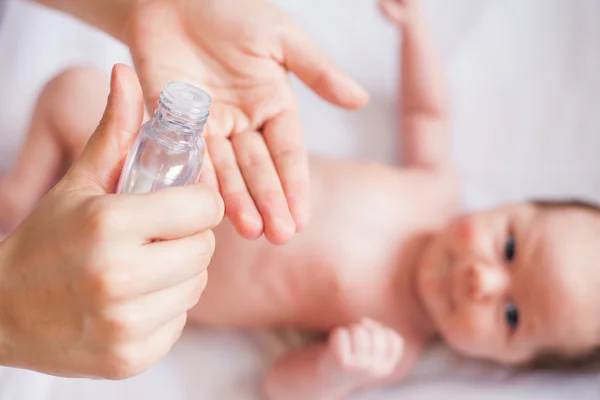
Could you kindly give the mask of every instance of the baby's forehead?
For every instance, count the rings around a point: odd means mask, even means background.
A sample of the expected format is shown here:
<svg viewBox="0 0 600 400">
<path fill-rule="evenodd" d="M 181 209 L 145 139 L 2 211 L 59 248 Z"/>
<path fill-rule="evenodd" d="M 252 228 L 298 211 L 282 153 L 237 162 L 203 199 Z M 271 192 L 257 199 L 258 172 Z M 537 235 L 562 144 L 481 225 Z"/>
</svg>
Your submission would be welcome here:
<svg viewBox="0 0 600 400">
<path fill-rule="evenodd" d="M 585 267 L 600 260 L 600 212 L 592 212 L 582 209 L 559 209 L 555 210 L 541 210 L 531 222 L 527 235 L 532 247 L 531 251 L 537 254 L 533 255 L 542 262 L 558 268 L 562 267 L 571 269 L 576 266 Z"/>
<path fill-rule="evenodd" d="M 587 212 L 551 212 L 542 214 L 532 222 L 531 227 L 524 242 L 529 248 L 523 249 L 529 256 L 527 261 L 536 276 L 550 284 L 560 287 L 565 291 L 575 290 L 579 293 L 594 285 L 594 291 L 600 292 L 600 275 L 600 218 Z"/>
<path fill-rule="evenodd" d="M 595 243 L 600 237 L 600 218 L 590 213 L 569 211 L 540 214 L 532 224 L 529 243 L 532 248 L 531 255 L 527 261 L 529 273 L 527 279 L 528 300 L 532 311 L 538 315 L 532 316 L 547 334 L 547 339 L 563 344 L 571 340 L 575 347 L 589 341 L 595 341 L 600 331 L 600 321 L 595 316 L 600 314 L 600 247 Z"/>
</svg>

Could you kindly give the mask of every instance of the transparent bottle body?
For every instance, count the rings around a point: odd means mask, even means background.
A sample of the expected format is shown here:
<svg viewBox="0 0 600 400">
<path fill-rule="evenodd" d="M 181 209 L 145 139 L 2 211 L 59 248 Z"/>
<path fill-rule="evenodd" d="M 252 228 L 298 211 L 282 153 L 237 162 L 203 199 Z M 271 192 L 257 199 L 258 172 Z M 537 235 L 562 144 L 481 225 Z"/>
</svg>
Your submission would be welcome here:
<svg viewBox="0 0 600 400">
<path fill-rule="evenodd" d="M 211 97 L 201 89 L 187 84 L 174 82 L 166 85 L 160 97 L 158 107 L 153 118 L 142 126 L 134 144 L 129 152 L 123 168 L 116 193 L 144 193 L 173 186 L 180 186 L 196 183 L 200 175 L 204 158 L 205 144 L 202 135 L 207 120 Z"/>
<path fill-rule="evenodd" d="M 122 193 L 144 193 L 172 186 L 181 186 L 196 183 L 199 178 L 203 162 L 204 148 L 204 140 L 200 136 L 192 144 L 178 145 L 168 140 L 164 140 L 164 136 L 168 136 L 170 132 L 164 132 L 164 129 L 156 129 L 152 120 L 143 125 L 133 146 L 129 153 L 123 169 L 117 192 Z"/>
</svg>

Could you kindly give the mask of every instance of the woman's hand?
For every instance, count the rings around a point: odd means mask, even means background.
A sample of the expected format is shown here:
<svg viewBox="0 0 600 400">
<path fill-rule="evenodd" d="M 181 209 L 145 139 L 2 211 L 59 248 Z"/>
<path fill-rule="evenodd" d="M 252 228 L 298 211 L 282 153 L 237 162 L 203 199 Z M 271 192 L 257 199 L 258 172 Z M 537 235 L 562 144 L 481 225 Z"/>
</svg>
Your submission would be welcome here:
<svg viewBox="0 0 600 400">
<path fill-rule="evenodd" d="M 0 364 L 30 369 L 56 375 L 121 379 L 141 373 L 165 355 L 178 338 L 186 320 L 186 312 L 197 303 L 206 283 L 206 269 L 214 250 L 214 237 L 210 231 L 223 217 L 223 205 L 220 196 L 208 187 L 200 185 L 168 189 L 141 195 L 107 195 L 114 192 L 124 158 L 140 126 L 143 113 L 142 93 L 134 73 L 125 66 L 117 66 L 113 72 L 110 96 L 104 117 L 79 160 L 15 231 L 0 244 Z"/>
<path fill-rule="evenodd" d="M 292 72 L 321 97 L 334 104 L 351 109 L 359 108 L 367 102 L 367 94 L 345 74 L 331 64 L 314 46 L 298 27 L 282 12 L 264 0 L 141 0 L 130 16 L 121 38 L 129 45 L 145 92 L 147 106 L 154 110 L 160 92 L 167 81 L 178 80 L 198 84 L 211 94 L 213 102 L 206 134 L 210 164 L 203 170 L 203 181 L 219 187 L 225 201 L 226 213 L 241 235 L 248 238 L 257 238 L 264 232 L 268 240 L 277 244 L 283 243 L 306 225 L 310 217 L 308 159 L 303 140 L 297 106 L 287 72 Z"/>
</svg>

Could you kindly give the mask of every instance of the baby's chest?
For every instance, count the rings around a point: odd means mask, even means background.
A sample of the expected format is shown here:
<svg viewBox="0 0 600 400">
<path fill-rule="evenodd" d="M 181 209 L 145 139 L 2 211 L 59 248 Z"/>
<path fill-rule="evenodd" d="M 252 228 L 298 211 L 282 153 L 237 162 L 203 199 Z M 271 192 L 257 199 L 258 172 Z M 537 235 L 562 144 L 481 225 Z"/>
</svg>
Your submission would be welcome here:
<svg viewBox="0 0 600 400">
<path fill-rule="evenodd" d="M 357 321 L 366 316 L 376 318 L 394 314 L 393 307 L 389 299 L 394 290 L 395 263 L 392 249 L 379 243 L 371 243 L 372 238 L 352 240 L 352 245 L 340 239 L 330 242 L 319 250 L 319 255 L 301 268 L 294 268 L 285 279 L 289 294 L 293 293 L 296 300 L 301 303 L 302 319 L 309 321 L 320 329 L 329 329 L 333 327 Z"/>
</svg>

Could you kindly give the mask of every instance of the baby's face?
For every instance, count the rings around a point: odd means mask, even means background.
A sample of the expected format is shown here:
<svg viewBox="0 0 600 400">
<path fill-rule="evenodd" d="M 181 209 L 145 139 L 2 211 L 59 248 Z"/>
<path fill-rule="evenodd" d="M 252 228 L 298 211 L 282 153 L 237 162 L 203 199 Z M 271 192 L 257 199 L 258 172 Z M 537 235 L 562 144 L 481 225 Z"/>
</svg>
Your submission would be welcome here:
<svg viewBox="0 0 600 400">
<path fill-rule="evenodd" d="M 438 330 L 449 345 L 465 355 L 512 364 L 525 362 L 541 352 L 558 352 L 566 355 L 584 352 L 600 342 L 600 232 L 600 216 L 590 210 L 562 207 L 541 207 L 528 204 L 502 206 L 494 210 L 459 217 L 436 239 L 425 256 L 417 275 L 420 295 Z"/>
</svg>

